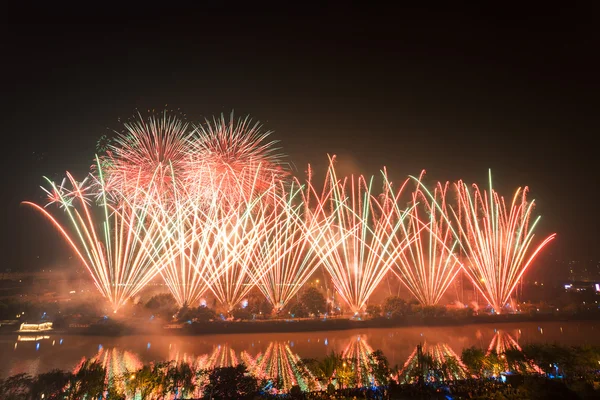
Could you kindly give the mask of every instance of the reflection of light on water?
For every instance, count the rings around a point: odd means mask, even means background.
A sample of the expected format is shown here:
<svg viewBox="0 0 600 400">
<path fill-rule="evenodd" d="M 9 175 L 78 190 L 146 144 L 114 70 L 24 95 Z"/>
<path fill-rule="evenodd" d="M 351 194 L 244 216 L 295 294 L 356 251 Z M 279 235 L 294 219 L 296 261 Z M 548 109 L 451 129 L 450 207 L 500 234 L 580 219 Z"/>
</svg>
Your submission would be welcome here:
<svg viewBox="0 0 600 400">
<path fill-rule="evenodd" d="M 515 349 L 522 352 L 522 349 L 516 340 L 507 332 L 500 330 L 498 330 L 492 339 L 488 348 L 487 352 L 488 356 L 493 350 L 497 355 L 503 356 L 501 358 L 505 359 L 504 353 L 508 350 Z M 524 366 L 528 372 L 532 372 L 542 373 L 541 369 L 535 363 L 531 363 Z M 505 360 L 504 362 L 505 366 L 505 370 L 508 370 L 508 362 Z"/>
<path fill-rule="evenodd" d="M 271 342 L 264 353 L 259 353 L 255 358 L 245 351 L 241 352 L 240 357 L 244 363 L 248 366 L 250 372 L 260 379 L 264 378 L 273 380 L 277 386 L 285 391 L 289 390 L 292 386 L 297 385 L 304 391 L 315 390 L 321 390 L 321 386 L 310 371 L 301 365 L 299 355 L 293 353 L 290 346 L 282 342 Z"/>
<path fill-rule="evenodd" d="M 37 341 L 46 339 L 50 339 L 50 336 L 45 335 L 31 336 L 20 336 L 20 334 L 17 338 L 17 341 L 20 342 L 24 342 Z"/>
<path fill-rule="evenodd" d="M 75 368 L 73 372 L 76 374 L 87 361 L 100 363 L 106 371 L 106 383 L 121 376 L 127 372 L 135 371 L 141 368 L 143 364 L 135 353 L 130 352 L 126 350 L 124 351 L 117 348 L 108 349 L 99 345 L 98 353 L 93 357 L 88 360 L 84 357 L 81 361 Z"/>
<path fill-rule="evenodd" d="M 456 363 L 444 373 L 444 378 L 448 380 L 461 379 L 465 379 L 469 377 L 468 370 L 454 350 L 446 343 L 440 343 L 433 345 L 429 345 L 426 341 L 422 346 L 422 355 L 429 355 L 438 366 L 448 362 L 450 359 L 454 359 Z M 418 360 L 418 347 L 415 348 L 404 364 L 398 375 L 399 378 L 404 381 L 410 382 L 419 363 Z M 426 379 L 433 380 L 433 376 L 427 376 Z"/>
<path fill-rule="evenodd" d="M 369 370 L 369 357 L 373 350 L 368 344 L 366 340 L 366 336 L 362 337 L 358 335 L 355 340 L 351 338 L 351 340 L 342 353 L 342 358 L 353 360 L 354 366 L 356 373 L 356 383 L 360 386 L 368 386 L 371 382 L 373 377 L 369 376 L 368 372 Z"/>
</svg>

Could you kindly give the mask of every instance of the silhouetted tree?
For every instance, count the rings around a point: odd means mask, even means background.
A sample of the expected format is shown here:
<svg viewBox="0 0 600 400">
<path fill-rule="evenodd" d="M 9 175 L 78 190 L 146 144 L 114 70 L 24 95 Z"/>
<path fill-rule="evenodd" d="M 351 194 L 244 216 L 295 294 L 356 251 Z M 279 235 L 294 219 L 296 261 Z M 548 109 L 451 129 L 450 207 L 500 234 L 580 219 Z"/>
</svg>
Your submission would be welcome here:
<svg viewBox="0 0 600 400">
<path fill-rule="evenodd" d="M 301 296 L 300 300 L 310 314 L 314 314 L 316 316 L 326 311 L 326 300 L 324 296 L 318 288 L 312 286 L 307 288 Z"/>
<path fill-rule="evenodd" d="M 395 318 L 400 317 L 405 315 L 407 310 L 407 305 L 405 301 L 401 298 L 397 296 L 393 296 L 386 298 L 384 303 L 383 308 L 384 315 L 388 318 Z"/>
<path fill-rule="evenodd" d="M 205 397 L 217 400 L 240 399 L 250 399 L 254 397 L 258 390 L 258 383 L 256 379 L 249 374 L 245 365 L 240 364 L 234 367 L 216 368 L 208 371 L 208 382 L 205 388 Z"/>
</svg>

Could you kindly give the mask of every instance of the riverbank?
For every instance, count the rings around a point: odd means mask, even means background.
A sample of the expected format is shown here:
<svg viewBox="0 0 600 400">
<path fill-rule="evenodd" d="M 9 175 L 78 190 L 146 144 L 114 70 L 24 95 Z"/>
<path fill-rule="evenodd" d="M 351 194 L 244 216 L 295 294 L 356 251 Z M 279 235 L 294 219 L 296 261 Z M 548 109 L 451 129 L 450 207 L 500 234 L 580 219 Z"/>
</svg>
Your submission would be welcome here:
<svg viewBox="0 0 600 400">
<path fill-rule="evenodd" d="M 39 334 L 48 334 L 53 333 L 81 335 L 122 336 L 146 334 L 197 336 L 219 334 L 231 334 L 284 333 L 330 331 L 383 328 L 459 326 L 477 324 L 523 323 L 540 322 L 600 321 L 600 313 L 592 313 L 564 314 L 534 314 L 481 315 L 459 318 L 446 316 L 434 317 L 423 317 L 415 315 L 406 317 L 389 319 L 382 317 L 363 320 L 359 320 L 340 318 L 318 319 L 292 319 L 241 321 L 218 321 L 185 323 L 175 327 L 168 327 L 159 321 L 136 320 L 120 321 L 108 319 L 104 322 L 93 324 L 89 326 L 80 326 L 39 332 Z M 17 334 L 18 325 L 13 326 L 3 325 L 0 329 L 0 334 Z M 29 332 L 23 334 L 33 334 Z"/>
</svg>

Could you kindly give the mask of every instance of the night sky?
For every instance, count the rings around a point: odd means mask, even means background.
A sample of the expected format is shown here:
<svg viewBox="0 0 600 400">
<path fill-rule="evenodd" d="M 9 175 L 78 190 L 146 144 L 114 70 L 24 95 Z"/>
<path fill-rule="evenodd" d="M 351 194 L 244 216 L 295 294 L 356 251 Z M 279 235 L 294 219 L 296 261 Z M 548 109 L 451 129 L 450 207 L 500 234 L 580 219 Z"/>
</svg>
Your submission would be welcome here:
<svg viewBox="0 0 600 400">
<path fill-rule="evenodd" d="M 32 210 L 20 205 L 23 200 L 42 201 L 42 175 L 59 179 L 67 169 L 82 178 L 92 163 L 97 140 L 139 110 L 180 109 L 191 121 L 222 113 L 249 114 L 273 132 L 301 176 L 308 162 L 321 169 L 327 162 L 327 153 L 338 155 L 341 170 L 376 175 L 384 164 L 395 178 L 427 170 L 430 179 L 487 182 L 487 168 L 492 168 L 496 188 L 509 198 L 516 187 L 527 184 L 542 216 L 539 234 L 558 232 L 558 239 L 547 248 L 553 257 L 569 259 L 600 258 L 600 214 L 598 201 L 599 63 L 597 55 L 600 44 L 596 9 L 534 9 L 497 10 L 351 9 L 341 4 L 318 8 L 300 7 L 288 10 L 272 6 L 243 9 L 233 3 L 191 10 L 163 5 L 159 8 L 59 12 L 55 9 L 6 12 L 2 17 L 2 93 L 4 98 L 3 157 L 4 182 L 1 199 L 2 271 L 40 268 L 67 263 L 71 255 L 53 228 Z"/>
</svg>

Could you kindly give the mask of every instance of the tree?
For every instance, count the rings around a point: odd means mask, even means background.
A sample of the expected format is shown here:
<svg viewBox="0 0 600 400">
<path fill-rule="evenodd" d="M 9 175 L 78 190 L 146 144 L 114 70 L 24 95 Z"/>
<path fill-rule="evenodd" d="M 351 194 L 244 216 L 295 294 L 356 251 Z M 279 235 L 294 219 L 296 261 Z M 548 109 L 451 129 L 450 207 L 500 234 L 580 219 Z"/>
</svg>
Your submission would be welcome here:
<svg viewBox="0 0 600 400">
<path fill-rule="evenodd" d="M 182 362 L 178 364 L 176 362 L 172 362 L 167 366 L 166 377 L 166 388 L 168 392 L 174 394 L 176 399 L 185 397 L 193 392 L 195 386 L 193 380 L 195 373 L 188 363 Z"/>
<path fill-rule="evenodd" d="M 17 375 L 12 376 L 0 382 L 0 398 L 4 399 L 21 400 L 27 400 L 29 396 L 33 382 L 33 378 L 26 374 L 22 373 Z"/>
<path fill-rule="evenodd" d="M 381 350 L 377 350 L 369 354 L 368 358 L 369 360 L 370 372 L 373 376 L 375 380 L 377 385 L 382 386 L 386 386 L 390 379 L 390 373 L 391 373 L 388 361 Z"/>
<path fill-rule="evenodd" d="M 253 314 L 249 311 L 247 307 L 245 308 L 238 308 L 234 309 L 231 313 L 234 319 L 246 320 L 250 320 L 253 318 Z"/>
<path fill-rule="evenodd" d="M 371 304 L 367 306 L 366 311 L 367 315 L 371 318 L 375 318 L 380 316 L 382 311 L 381 306 L 375 304 Z"/>
<path fill-rule="evenodd" d="M 178 322 L 185 322 L 193 320 L 196 316 L 197 314 L 197 310 L 188 308 L 188 306 L 184 305 L 177 313 L 176 317 Z"/>
<path fill-rule="evenodd" d="M 145 305 L 146 308 L 152 311 L 159 316 L 161 316 L 166 319 L 170 320 L 177 310 L 177 304 L 172 294 L 168 293 L 164 293 L 153 296 Z"/>
<path fill-rule="evenodd" d="M 196 311 L 196 316 L 195 316 L 199 323 L 200 322 L 208 322 L 208 321 L 216 319 L 216 312 L 212 309 L 209 308 L 205 306 L 199 306 Z"/>
<path fill-rule="evenodd" d="M 140 369 L 131 374 L 129 378 L 125 382 L 126 389 L 130 393 L 132 397 L 136 397 L 139 392 L 141 399 L 148 399 L 150 395 L 160 391 L 161 387 L 164 383 L 165 376 L 164 369 L 162 364 L 158 364 L 154 365 L 145 365 Z"/>
<path fill-rule="evenodd" d="M 503 355 L 505 359 L 507 364 L 508 370 L 512 372 L 523 373 L 523 374 L 528 372 L 528 363 L 526 357 L 522 351 L 515 347 L 511 347 L 506 349 Z"/>
<path fill-rule="evenodd" d="M 326 311 L 326 300 L 323 294 L 315 287 L 308 287 L 304 292 L 301 297 L 301 302 L 306 308 L 309 314 L 313 314 L 316 316 Z"/>
<path fill-rule="evenodd" d="M 433 305 L 429 306 L 426 306 L 422 307 L 422 313 L 424 317 L 435 318 L 444 316 L 446 313 L 446 307 L 438 305 Z"/>
<path fill-rule="evenodd" d="M 407 310 L 407 305 L 405 301 L 401 298 L 397 296 L 392 296 L 387 298 L 386 297 L 383 308 L 384 313 L 387 318 L 396 318 L 401 317 L 405 315 Z"/>
<path fill-rule="evenodd" d="M 483 350 L 479 348 L 473 347 L 463 349 L 461 356 L 461 359 L 464 365 L 469 369 L 469 373 L 474 376 L 480 376 L 484 365 L 485 354 Z"/>
<path fill-rule="evenodd" d="M 35 399 L 41 399 L 43 394 L 45 400 L 56 400 L 65 398 L 63 391 L 71 379 L 71 373 L 56 369 L 49 372 L 38 375 L 36 379 L 33 382 L 31 388 L 31 396 Z"/>
<path fill-rule="evenodd" d="M 96 399 L 102 396 L 105 389 L 105 384 L 106 370 L 101 363 L 87 360 L 79 369 L 76 374 L 70 375 L 70 383 L 68 393 L 68 398 L 73 400 L 85 398 L 87 397 Z"/>
<path fill-rule="evenodd" d="M 304 303 L 298 302 L 299 303 L 295 303 L 289 308 L 289 312 L 293 319 L 295 317 L 298 318 L 303 318 L 308 317 L 309 313 Z"/>
<path fill-rule="evenodd" d="M 301 363 L 303 367 L 307 368 L 313 375 L 321 380 L 326 382 L 331 383 L 337 368 L 342 364 L 342 356 L 332 351 L 331 353 L 322 359 L 319 360 L 315 359 L 303 359 Z"/>
<path fill-rule="evenodd" d="M 247 307 L 250 312 L 255 315 L 261 315 L 266 317 L 272 313 L 273 307 L 267 299 L 260 293 L 253 293 L 248 296 L 248 303 Z"/>
<path fill-rule="evenodd" d="M 204 391 L 211 398 L 216 400 L 237 399 L 252 399 L 258 390 L 258 382 L 253 376 L 249 374 L 245 365 L 240 364 L 234 367 L 215 368 L 207 372 L 208 376 L 208 382 Z"/>
</svg>

